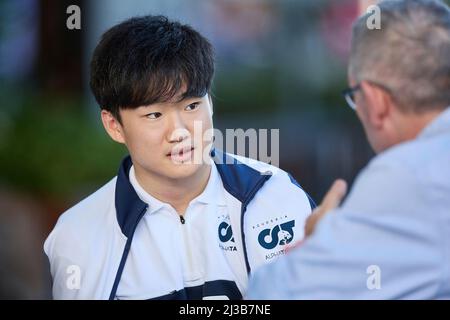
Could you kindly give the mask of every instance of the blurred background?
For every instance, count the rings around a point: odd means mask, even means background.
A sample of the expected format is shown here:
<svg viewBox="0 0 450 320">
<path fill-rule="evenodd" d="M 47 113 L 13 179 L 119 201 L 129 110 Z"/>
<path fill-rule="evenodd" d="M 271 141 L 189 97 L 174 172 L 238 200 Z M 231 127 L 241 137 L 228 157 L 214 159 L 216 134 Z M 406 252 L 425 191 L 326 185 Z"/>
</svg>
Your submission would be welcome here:
<svg viewBox="0 0 450 320">
<path fill-rule="evenodd" d="M 68 1 L 64 0 L 0 0 L 0 299 L 45 299 L 50 297 L 50 281 L 42 248 L 43 242 L 61 213 L 100 187 L 116 174 L 120 161 L 126 154 L 126 149 L 110 140 L 100 123 L 99 110 L 89 90 L 88 79 L 90 56 L 101 34 L 114 24 L 135 15 L 162 14 L 193 26 L 211 41 L 216 51 L 216 75 L 213 87 L 216 129 L 251 128 L 280 129 L 280 167 L 290 172 L 318 203 L 333 180 L 339 177 L 352 183 L 358 171 L 365 166 L 373 155 L 355 114 L 346 104 L 340 93 L 347 85 L 346 73 L 352 22 L 371 1 L 341 0 L 127 0 Z M 81 29 L 69 30 L 65 24 L 70 15 L 66 11 L 71 4 L 81 8 Z"/>
</svg>

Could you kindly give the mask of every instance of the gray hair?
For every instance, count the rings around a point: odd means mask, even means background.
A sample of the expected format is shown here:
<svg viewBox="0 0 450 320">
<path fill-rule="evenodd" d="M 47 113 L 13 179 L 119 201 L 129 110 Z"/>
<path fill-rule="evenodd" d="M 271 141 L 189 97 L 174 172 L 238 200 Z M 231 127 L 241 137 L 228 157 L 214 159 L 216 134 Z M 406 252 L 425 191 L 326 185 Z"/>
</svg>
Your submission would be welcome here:
<svg viewBox="0 0 450 320">
<path fill-rule="evenodd" d="M 382 86 L 389 90 L 401 110 L 419 113 L 434 109 L 441 109 L 450 105 L 450 9 L 442 2 L 431 0 L 391 0 L 378 3 L 381 14 L 381 29 L 369 29 L 366 24 L 371 12 L 357 19 L 353 27 L 352 44 L 349 67 L 349 74 L 358 82 L 365 80 Z"/>
</svg>

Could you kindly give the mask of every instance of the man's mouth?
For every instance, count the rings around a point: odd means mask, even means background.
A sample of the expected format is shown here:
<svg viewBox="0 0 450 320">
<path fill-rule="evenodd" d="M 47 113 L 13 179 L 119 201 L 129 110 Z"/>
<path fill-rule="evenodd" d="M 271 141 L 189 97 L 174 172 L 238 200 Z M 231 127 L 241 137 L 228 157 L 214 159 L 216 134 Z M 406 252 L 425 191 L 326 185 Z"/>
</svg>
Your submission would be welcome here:
<svg viewBox="0 0 450 320">
<path fill-rule="evenodd" d="M 177 161 L 181 161 L 186 160 L 191 158 L 192 152 L 195 148 L 191 146 L 187 146 L 189 147 L 178 148 L 174 148 L 171 152 L 169 152 L 166 156 Z"/>
</svg>

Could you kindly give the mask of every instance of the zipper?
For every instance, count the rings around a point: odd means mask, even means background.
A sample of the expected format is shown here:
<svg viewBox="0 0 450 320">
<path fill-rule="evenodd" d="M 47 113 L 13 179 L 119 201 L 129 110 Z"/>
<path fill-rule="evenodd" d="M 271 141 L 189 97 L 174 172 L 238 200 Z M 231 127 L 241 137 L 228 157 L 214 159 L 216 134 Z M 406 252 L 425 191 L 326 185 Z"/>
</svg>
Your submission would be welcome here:
<svg viewBox="0 0 450 320">
<path fill-rule="evenodd" d="M 185 224 L 185 217 L 184 219 L 183 215 L 178 216 L 180 217 L 180 220 L 181 224 Z"/>
</svg>

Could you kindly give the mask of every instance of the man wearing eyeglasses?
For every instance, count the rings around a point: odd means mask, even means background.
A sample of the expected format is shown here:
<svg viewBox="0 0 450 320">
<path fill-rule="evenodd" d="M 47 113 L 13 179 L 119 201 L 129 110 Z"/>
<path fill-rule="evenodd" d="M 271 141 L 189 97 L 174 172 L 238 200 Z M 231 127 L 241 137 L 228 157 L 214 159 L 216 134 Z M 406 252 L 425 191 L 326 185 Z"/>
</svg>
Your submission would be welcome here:
<svg viewBox="0 0 450 320">
<path fill-rule="evenodd" d="M 344 91 L 345 98 L 362 122 L 368 139 L 377 155 L 359 175 L 351 192 L 341 206 L 340 203 L 346 192 L 346 183 L 341 180 L 336 181 L 320 205 L 309 219 L 306 228 L 307 238 L 282 259 L 257 271 L 250 283 L 247 298 L 254 299 L 450 299 L 450 10 L 443 2 L 422 0 L 380 1 L 381 19 L 381 30 L 369 30 L 366 25 L 367 15 L 361 17 L 354 23 L 349 70 L 350 88 Z"/>
</svg>

